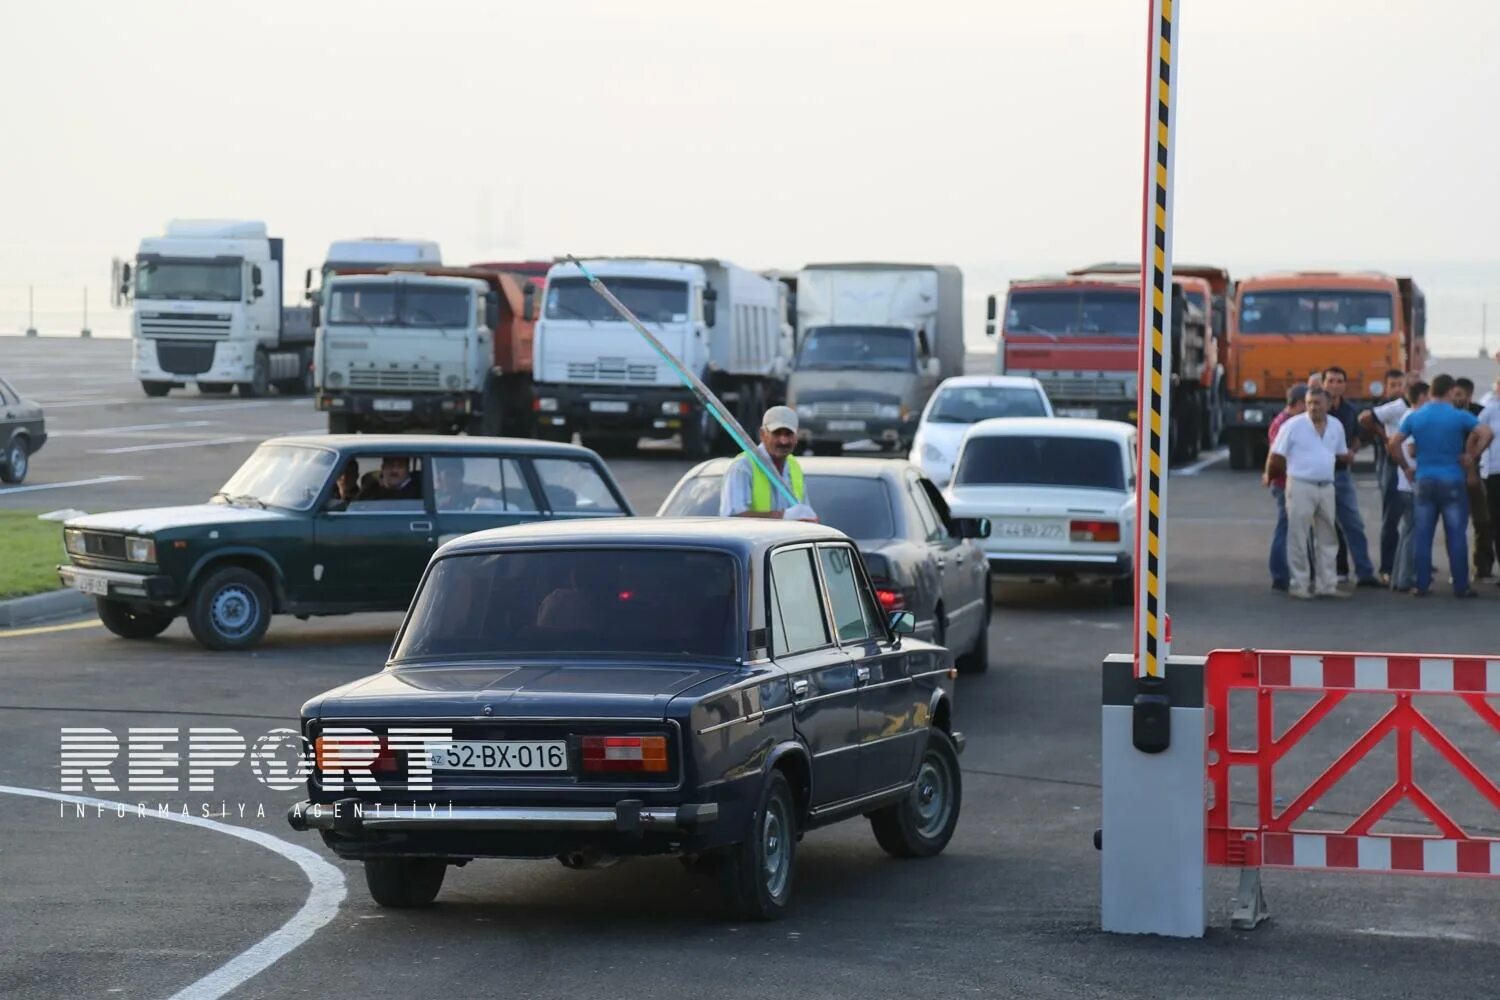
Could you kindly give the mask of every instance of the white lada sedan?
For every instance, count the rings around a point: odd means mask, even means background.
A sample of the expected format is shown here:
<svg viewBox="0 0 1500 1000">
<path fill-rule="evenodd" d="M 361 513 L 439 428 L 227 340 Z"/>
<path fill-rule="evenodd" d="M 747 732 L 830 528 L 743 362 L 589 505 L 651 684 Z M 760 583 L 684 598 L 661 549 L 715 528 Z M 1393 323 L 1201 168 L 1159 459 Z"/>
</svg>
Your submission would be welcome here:
<svg viewBox="0 0 1500 1000">
<path fill-rule="evenodd" d="M 993 577 L 1055 579 L 1065 583 L 1090 580 L 1110 582 L 1112 598 L 1123 605 L 1131 602 L 1136 508 L 1134 466 L 1136 432 L 1133 426 L 1113 421 L 1082 419 L 1006 418 L 978 422 L 965 435 L 945 497 L 955 517 L 988 517 L 993 530 L 983 543 Z"/>
</svg>

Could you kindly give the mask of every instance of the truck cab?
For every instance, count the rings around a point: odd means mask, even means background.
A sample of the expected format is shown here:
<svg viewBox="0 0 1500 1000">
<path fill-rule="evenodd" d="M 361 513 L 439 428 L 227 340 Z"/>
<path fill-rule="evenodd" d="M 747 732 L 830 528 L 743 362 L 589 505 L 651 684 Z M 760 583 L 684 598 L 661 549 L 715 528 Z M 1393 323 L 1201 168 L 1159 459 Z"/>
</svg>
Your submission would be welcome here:
<svg viewBox="0 0 1500 1000">
<path fill-rule="evenodd" d="M 167 225 L 164 235 L 142 239 L 134 263 L 121 268 L 115 301 L 134 301 L 132 370 L 149 396 L 163 396 L 173 388 L 195 383 L 202 392 L 227 392 L 238 386 L 243 396 L 264 396 L 272 386 L 285 393 L 309 390 L 313 330 L 309 310 L 282 307 L 284 261 L 282 240 L 268 236 L 266 224 L 258 221 L 174 220 Z"/>
</svg>

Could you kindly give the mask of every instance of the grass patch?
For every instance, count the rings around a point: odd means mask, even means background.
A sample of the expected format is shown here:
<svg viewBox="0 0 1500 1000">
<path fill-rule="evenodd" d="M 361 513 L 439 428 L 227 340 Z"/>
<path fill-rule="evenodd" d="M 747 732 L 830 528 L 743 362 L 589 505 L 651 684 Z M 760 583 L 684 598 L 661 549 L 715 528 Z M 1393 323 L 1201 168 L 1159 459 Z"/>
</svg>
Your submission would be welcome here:
<svg viewBox="0 0 1500 1000">
<path fill-rule="evenodd" d="M 19 597 L 57 589 L 61 586 L 55 566 L 67 561 L 62 546 L 62 526 L 60 522 L 37 520 L 37 512 L 15 511 L 0 511 L 0 599 Z"/>
</svg>

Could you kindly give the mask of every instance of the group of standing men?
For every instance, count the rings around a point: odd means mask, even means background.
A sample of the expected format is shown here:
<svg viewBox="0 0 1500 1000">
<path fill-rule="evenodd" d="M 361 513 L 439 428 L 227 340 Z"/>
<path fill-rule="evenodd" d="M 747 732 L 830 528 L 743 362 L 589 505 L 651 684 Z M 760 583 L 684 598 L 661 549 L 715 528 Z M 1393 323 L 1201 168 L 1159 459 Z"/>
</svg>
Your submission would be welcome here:
<svg viewBox="0 0 1500 1000">
<path fill-rule="evenodd" d="M 1384 397 L 1362 412 L 1345 398 L 1347 375 L 1341 368 L 1331 367 L 1288 389 L 1287 405 L 1268 428 L 1270 450 L 1263 480 L 1272 490 L 1279 512 L 1269 560 L 1273 587 L 1297 598 L 1350 596 L 1337 588 L 1345 548 L 1360 587 L 1388 587 L 1426 597 L 1432 583 L 1432 551 L 1438 520 L 1443 523 L 1455 595 L 1472 598 L 1466 534 L 1471 519 L 1475 525 L 1474 578 L 1490 578 L 1500 549 L 1500 512 L 1500 395 L 1493 391 L 1479 404 L 1472 402 L 1473 382 L 1440 374 L 1429 384 L 1396 369 L 1386 373 Z M 1355 454 L 1366 441 L 1375 443 L 1382 502 L 1379 569 L 1371 562 L 1352 469 Z"/>
</svg>

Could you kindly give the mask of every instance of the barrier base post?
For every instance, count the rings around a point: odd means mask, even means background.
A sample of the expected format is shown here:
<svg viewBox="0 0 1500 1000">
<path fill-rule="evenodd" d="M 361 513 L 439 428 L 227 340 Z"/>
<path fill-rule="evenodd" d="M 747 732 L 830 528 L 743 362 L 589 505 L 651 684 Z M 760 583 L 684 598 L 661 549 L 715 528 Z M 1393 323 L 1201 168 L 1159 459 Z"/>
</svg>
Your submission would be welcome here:
<svg viewBox="0 0 1500 1000">
<path fill-rule="evenodd" d="M 1165 689 L 1170 705 L 1170 745 L 1162 752 L 1143 752 L 1134 745 L 1136 682 L 1130 655 L 1113 655 L 1103 665 L 1102 745 L 1101 928 L 1109 932 L 1202 938 L 1207 928 L 1205 753 L 1207 736 L 1202 657 L 1170 657 L 1165 668 Z"/>
<path fill-rule="evenodd" d="M 1265 900 L 1261 880 L 1261 869 L 1245 867 L 1240 870 L 1239 885 L 1234 898 L 1230 924 L 1232 928 L 1242 930 L 1252 930 L 1262 922 L 1270 918 L 1270 913 Z"/>
</svg>

